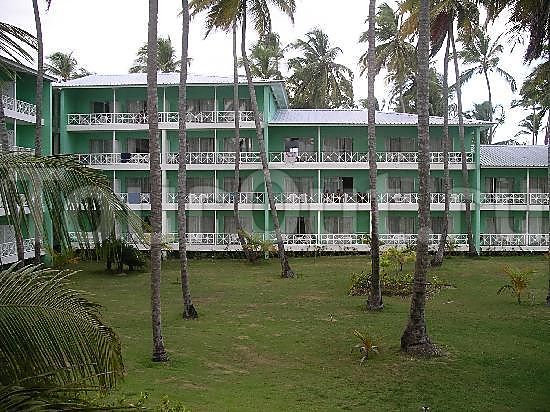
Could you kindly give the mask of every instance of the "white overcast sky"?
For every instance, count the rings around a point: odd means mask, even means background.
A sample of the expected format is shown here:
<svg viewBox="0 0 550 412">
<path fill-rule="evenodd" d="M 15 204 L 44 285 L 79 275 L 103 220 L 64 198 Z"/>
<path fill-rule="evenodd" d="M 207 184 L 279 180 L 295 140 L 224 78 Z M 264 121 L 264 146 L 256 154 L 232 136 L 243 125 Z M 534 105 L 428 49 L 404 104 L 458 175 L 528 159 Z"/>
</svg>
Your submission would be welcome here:
<svg viewBox="0 0 550 412">
<path fill-rule="evenodd" d="M 93 72 L 103 74 L 126 73 L 134 60 L 136 51 L 147 40 L 148 0 L 53 0 L 51 9 L 46 12 L 42 0 L 42 18 L 45 55 L 58 51 L 68 52 L 73 51 L 80 64 Z M 296 0 L 297 8 L 294 25 L 284 16 L 277 13 L 273 16 L 274 30 L 280 34 L 283 45 L 290 43 L 316 26 L 321 27 L 328 35 L 333 45 L 343 49 L 339 62 L 348 66 L 355 72 L 354 88 L 356 101 L 367 96 L 367 80 L 359 77 L 357 61 L 366 46 L 357 43 L 360 33 L 366 29 L 365 21 L 368 10 L 368 2 L 364 0 L 341 0 L 336 4 L 327 0 Z M 197 16 L 191 23 L 189 52 L 193 60 L 190 72 L 200 74 L 232 75 L 232 63 L 231 36 L 217 31 L 204 40 L 203 21 L 202 16 Z M 495 75 L 491 78 L 494 104 L 502 104 L 506 111 L 506 123 L 497 129 L 495 141 L 510 139 L 519 131 L 517 124 L 527 114 L 519 109 L 510 109 L 510 102 L 519 96 L 512 93 L 506 83 Z M 181 21 L 177 13 L 181 8 L 181 2 L 176 0 L 159 0 L 159 36 L 170 36 L 179 53 L 181 38 Z M 32 0 L 0 0 L 2 13 L 1 19 L 35 33 Z M 520 87 L 530 68 L 522 64 L 523 46 L 517 46 L 513 51 L 507 46 L 502 58 L 502 67 L 514 76 Z M 487 99 L 487 92 L 484 80 L 478 77 L 469 83 L 463 90 L 465 111 L 475 102 L 481 102 Z M 377 77 L 376 94 L 379 101 L 386 100 L 384 73 Z M 492 34 L 497 35 L 507 30 L 503 21 L 498 21 L 491 29 Z M 438 55 L 437 68 L 442 73 L 442 57 Z M 543 133 L 539 133 L 539 143 L 543 141 Z M 250 33 L 250 42 L 254 41 L 254 34 Z"/>
</svg>

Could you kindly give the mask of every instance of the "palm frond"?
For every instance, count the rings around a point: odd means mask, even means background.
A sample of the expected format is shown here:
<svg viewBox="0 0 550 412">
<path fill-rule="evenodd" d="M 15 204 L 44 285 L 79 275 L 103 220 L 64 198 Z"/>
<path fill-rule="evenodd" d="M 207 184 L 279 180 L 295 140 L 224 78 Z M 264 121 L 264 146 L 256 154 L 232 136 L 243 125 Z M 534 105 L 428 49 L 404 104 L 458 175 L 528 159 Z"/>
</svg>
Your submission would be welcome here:
<svg viewBox="0 0 550 412">
<path fill-rule="evenodd" d="M 25 47 L 25 46 L 29 47 L 33 50 L 37 50 L 37 41 L 35 36 L 28 32 L 16 26 L 4 22 L 0 22 L 0 52 L 2 52 L 17 62 L 21 63 L 21 59 L 29 61 L 33 61 L 32 57 Z"/>
<path fill-rule="evenodd" d="M 40 386 L 95 386 L 106 389 L 113 388 L 123 375 L 124 370 L 119 339 L 111 328 L 104 324 L 100 318 L 98 305 L 91 302 L 80 292 L 68 288 L 66 279 L 73 273 L 41 269 L 37 266 L 27 266 L 17 270 L 13 267 L 0 272 L 0 330 L 10 332 L 0 334 L 0 356 L 3 366 L 0 370 L 0 385 L 7 386 L 17 384 L 25 387 Z"/>
</svg>

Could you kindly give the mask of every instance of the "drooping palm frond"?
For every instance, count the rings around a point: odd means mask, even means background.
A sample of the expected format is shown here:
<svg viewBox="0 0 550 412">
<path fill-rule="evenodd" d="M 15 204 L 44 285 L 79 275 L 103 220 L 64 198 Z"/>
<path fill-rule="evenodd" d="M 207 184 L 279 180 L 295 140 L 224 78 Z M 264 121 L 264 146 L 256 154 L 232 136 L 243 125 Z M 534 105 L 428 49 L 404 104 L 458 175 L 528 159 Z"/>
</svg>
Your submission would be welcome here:
<svg viewBox="0 0 550 412">
<path fill-rule="evenodd" d="M 28 32 L 20 28 L 5 22 L 0 22 L 0 52 L 2 52 L 17 62 L 21 63 L 21 60 L 33 61 L 33 59 L 29 52 L 25 47 L 26 46 L 33 50 L 37 50 L 37 41 L 35 36 Z"/>
<path fill-rule="evenodd" d="M 115 224 L 126 226 L 137 234 L 137 240 L 147 243 L 141 219 L 122 202 L 112 190 L 106 177 L 96 170 L 87 168 L 70 156 L 35 156 L 26 153 L 15 152 L 11 153 L 0 153 L 0 199 L 6 211 L 6 217 L 9 224 L 13 225 L 16 235 L 22 236 L 25 231 L 30 231 L 31 222 L 44 221 L 39 217 L 46 214 L 51 221 L 53 233 L 40 226 L 34 228 L 44 239 L 51 240 L 54 236 L 62 250 L 69 250 L 74 242 L 87 249 L 90 245 L 89 232 L 93 233 L 95 243 L 114 234 Z M 37 196 L 38 190 L 42 193 L 43 205 L 38 205 L 33 201 Z M 28 208 L 29 214 L 21 213 Z M 43 242 L 47 247 L 51 242 Z"/>
<path fill-rule="evenodd" d="M 0 371 L 0 385 L 7 386 L 18 385 L 24 387 L 94 387 L 106 389 L 113 388 L 122 377 L 124 372 L 119 339 L 111 328 L 104 324 L 100 317 L 98 305 L 89 301 L 83 293 L 69 288 L 66 279 L 73 273 L 41 269 L 37 266 L 28 266 L 17 270 L 13 267 L 0 272 L 0 332 L 0 357 L 2 364 Z"/>
</svg>

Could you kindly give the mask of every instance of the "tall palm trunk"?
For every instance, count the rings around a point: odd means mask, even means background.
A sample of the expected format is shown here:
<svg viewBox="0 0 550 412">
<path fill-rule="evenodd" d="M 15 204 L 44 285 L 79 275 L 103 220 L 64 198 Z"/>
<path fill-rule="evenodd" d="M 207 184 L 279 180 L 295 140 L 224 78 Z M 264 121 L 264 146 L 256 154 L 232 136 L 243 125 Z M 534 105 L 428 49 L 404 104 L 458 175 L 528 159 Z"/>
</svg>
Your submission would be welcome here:
<svg viewBox="0 0 550 412">
<path fill-rule="evenodd" d="M 430 203 L 429 180 L 430 169 L 429 140 L 429 36 L 430 32 L 429 14 L 430 0 L 420 0 L 420 6 L 418 34 L 418 85 L 417 92 L 418 130 L 419 150 L 418 154 L 419 182 L 419 226 L 416 250 L 416 262 L 409 320 L 401 338 L 401 351 L 422 354 L 434 354 L 434 347 L 429 340 L 425 319 L 426 287 L 426 280 L 429 262 L 429 255 L 428 250 L 430 226 Z"/>
<path fill-rule="evenodd" d="M 371 285 L 368 298 L 367 305 L 368 310 L 379 310 L 383 309 L 383 305 L 380 282 L 380 262 L 379 243 L 378 220 L 377 177 L 376 142 L 375 98 L 374 91 L 376 71 L 375 64 L 375 26 L 376 4 L 375 0 L 369 0 L 368 53 L 367 52 L 368 68 L 368 137 L 369 167 L 371 219 Z"/>
<path fill-rule="evenodd" d="M 150 249 L 151 259 L 151 307 L 152 323 L 153 345 L 152 360 L 156 362 L 167 361 L 168 357 L 164 345 L 162 334 L 161 311 L 161 296 L 160 292 L 161 278 L 161 252 L 162 230 L 162 182 L 160 160 L 160 146 L 158 128 L 158 118 L 157 69 L 157 48 L 158 0 L 149 0 L 148 46 L 147 61 L 147 102 L 150 148 L 151 203 L 151 220 L 152 232 Z"/>
<path fill-rule="evenodd" d="M 42 153 L 42 136 L 42 111 L 43 89 L 43 76 L 44 72 L 43 55 L 43 44 L 41 23 L 38 5 L 38 0 L 33 0 L 33 6 L 36 30 L 37 34 L 37 60 L 38 64 L 36 80 L 36 101 L 35 130 L 35 155 L 40 156 Z M 43 216 L 38 212 L 34 218 L 35 228 L 34 239 L 35 263 L 40 263 L 42 246 L 41 234 L 43 229 Z M 36 190 L 36 197 L 34 200 L 38 205 L 42 204 L 41 186 L 38 183 Z"/>
<path fill-rule="evenodd" d="M 477 254 L 473 239 L 471 209 L 471 200 L 469 184 L 469 176 L 467 164 L 465 142 L 464 119 L 463 115 L 462 100 L 461 85 L 459 81 L 460 75 L 453 28 L 451 26 L 449 34 L 451 40 L 454 68 L 456 81 L 457 105 L 459 124 L 459 135 L 461 154 L 462 181 L 465 203 L 465 215 L 467 231 L 468 246 L 470 255 L 475 255 Z"/>
<path fill-rule="evenodd" d="M 3 89 L 0 83 L 0 152 L 7 151 L 9 150 L 9 138 L 7 130 L 5 114 L 4 107 L 3 98 L 2 100 Z"/>
<path fill-rule="evenodd" d="M 442 266 L 448 233 L 448 222 L 450 214 L 450 187 L 449 164 L 449 149 L 450 145 L 448 120 L 449 116 L 448 103 L 448 69 L 449 63 L 450 37 L 448 32 L 444 60 L 443 83 L 443 143 L 443 157 L 444 169 L 443 173 L 444 199 L 444 211 L 443 224 L 437 251 L 432 261 L 432 266 Z"/>
<path fill-rule="evenodd" d="M 548 114 L 547 125 L 546 129 L 545 142 L 548 146 L 547 165 L 548 163 L 547 176 L 547 187 L 550 191 L 550 111 Z M 549 242 L 548 253 L 548 291 L 546 299 L 546 305 L 550 307 L 550 244 Z M 550 218 L 549 220 L 549 225 L 546 232 L 550 233 Z M 548 208 L 548 212 L 550 215 L 550 204 Z"/>
<path fill-rule="evenodd" d="M 187 173 L 186 167 L 187 149 L 186 120 L 187 111 L 186 100 L 187 64 L 182 64 L 180 73 L 179 96 L 179 159 L 178 182 L 178 225 L 180 264 L 181 283 L 183 302 L 183 319 L 194 319 L 199 316 L 192 302 L 190 290 L 187 253 L 187 244 L 186 240 L 187 228 L 186 223 Z M 188 56 L 189 14 L 189 9 L 188 0 L 182 0 L 182 14 L 183 18 L 182 29 L 182 62 L 187 62 Z"/>
<path fill-rule="evenodd" d="M 239 207 L 240 197 L 240 155 L 241 151 L 240 138 L 240 118 L 239 95 L 238 61 L 237 42 L 237 21 L 234 21 L 232 31 L 233 53 L 233 75 L 234 79 L 233 90 L 234 120 L 235 135 L 234 140 L 235 163 L 234 164 L 234 192 L 233 207 L 235 224 L 239 241 L 247 259 L 250 259 L 248 250 L 245 238 L 243 234 L 243 229 L 240 217 Z"/>
<path fill-rule="evenodd" d="M 259 111 L 249 61 L 247 57 L 246 46 L 246 12 L 246 2 L 243 2 L 241 50 L 243 63 L 245 69 L 254 117 L 257 137 L 265 182 L 269 205 L 276 237 L 278 253 L 281 265 L 281 277 L 286 278 L 293 278 L 295 275 L 290 266 L 285 251 L 284 244 L 281 233 L 279 220 L 275 204 L 271 177 L 268 162 Z"/>
<path fill-rule="evenodd" d="M 493 110 L 492 97 L 492 93 L 489 79 L 487 70 L 484 70 L 484 75 L 488 92 L 488 99 L 490 108 L 489 115 L 489 119 L 492 123 L 493 119 Z M 488 133 L 488 143 L 492 145 L 493 131 L 493 127 L 492 125 Z"/>
</svg>

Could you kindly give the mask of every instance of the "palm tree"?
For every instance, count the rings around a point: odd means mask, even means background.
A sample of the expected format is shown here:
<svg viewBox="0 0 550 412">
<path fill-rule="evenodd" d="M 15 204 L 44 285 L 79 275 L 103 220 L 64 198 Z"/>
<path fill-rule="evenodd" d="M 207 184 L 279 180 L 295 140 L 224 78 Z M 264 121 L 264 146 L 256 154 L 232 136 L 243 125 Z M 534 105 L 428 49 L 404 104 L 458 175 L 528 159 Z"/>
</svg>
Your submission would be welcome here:
<svg viewBox="0 0 550 412">
<path fill-rule="evenodd" d="M 460 73 L 456 48 L 454 30 L 454 22 L 458 21 L 458 29 L 466 40 L 471 36 L 479 20 L 479 12 L 477 3 L 472 0 L 443 0 L 436 3 L 430 15 L 433 22 L 430 35 L 432 46 L 432 56 L 439 51 L 447 36 L 450 36 L 451 49 L 457 87 L 455 88 L 457 99 L 457 105 L 461 159 L 462 181 L 464 196 L 466 222 L 469 253 L 473 255 L 477 254 L 473 238 L 471 206 L 471 201 L 466 153 L 464 122 L 462 99 L 462 92 L 459 81 Z M 418 0 L 405 0 L 401 6 L 402 10 L 410 12 L 410 16 L 403 25 L 404 33 L 411 34 L 415 31 L 419 13 Z"/>
<path fill-rule="evenodd" d="M 505 115 L 503 106 L 499 104 L 492 107 L 488 101 L 485 101 L 481 103 L 474 103 L 473 109 L 470 110 L 464 113 L 465 118 L 474 119 L 486 121 L 490 121 L 492 115 L 493 119 L 494 125 L 492 129 L 493 135 L 496 131 L 497 127 L 503 124 L 505 119 Z M 480 140 L 481 144 L 489 144 L 489 135 L 487 130 L 481 130 L 480 133 Z"/>
<path fill-rule="evenodd" d="M 0 410 L 67 410 L 86 409 L 86 402 L 75 398 L 79 388 L 84 387 L 88 390 L 107 390 L 112 388 L 122 379 L 124 372 L 120 342 L 115 332 L 101 320 L 98 305 L 88 300 L 87 296 L 81 292 L 69 288 L 67 278 L 74 273 L 42 269 L 37 266 L 29 266 L 16 270 L 13 266 L 0 272 L 0 331 L 0 357 L 3 361 L 0 370 Z"/>
<path fill-rule="evenodd" d="M 157 60 L 158 56 L 157 51 L 158 42 L 157 35 L 158 13 L 158 0 L 149 0 L 149 13 L 147 59 L 147 102 L 150 148 L 151 208 L 151 220 L 152 232 L 150 249 L 151 257 L 151 304 L 153 343 L 152 361 L 157 362 L 163 362 L 169 360 L 164 345 L 162 334 L 161 311 L 161 297 L 160 293 L 161 275 L 162 214 L 162 184 L 160 160 L 160 146 L 158 124 Z"/>
<path fill-rule="evenodd" d="M 44 64 L 42 30 L 39 10 L 38 5 L 38 0 L 32 0 L 35 20 L 37 44 L 37 65 L 35 105 L 36 106 L 35 121 L 35 145 L 34 149 L 36 154 L 42 154 L 42 111 L 43 89 Z M 37 264 L 41 262 L 42 243 L 39 231 L 36 231 L 34 243 L 35 257 L 35 261 Z M 35 222 L 35 226 L 42 226 L 43 216 L 42 214 L 37 214 Z M 39 189 L 35 200 L 40 206 L 42 202 L 41 192 Z M 51 0 L 47 0 L 48 8 Z"/>
<path fill-rule="evenodd" d="M 179 71 L 181 67 L 181 60 L 177 60 L 176 51 L 172 44 L 170 37 L 169 36 L 165 38 L 158 38 L 157 47 L 157 65 L 159 71 L 166 73 Z M 147 72 L 148 50 L 148 45 L 147 43 L 141 46 L 136 55 L 137 56 L 133 66 L 130 68 L 129 72 L 132 73 Z M 187 59 L 188 65 L 190 64 L 190 59 Z"/>
<path fill-rule="evenodd" d="M 257 43 L 252 46 L 250 50 L 250 56 L 251 70 L 253 77 L 263 79 L 270 79 L 279 80 L 283 79 L 280 69 L 280 62 L 285 56 L 280 44 L 280 36 L 276 33 L 268 33 L 268 34 L 259 39 Z"/>
<path fill-rule="evenodd" d="M 374 88 L 375 84 L 375 76 L 378 71 L 375 65 L 376 55 L 375 32 L 375 20 L 376 0 L 369 0 L 368 34 L 367 35 L 368 43 L 367 60 L 368 82 L 368 140 L 369 162 L 370 197 L 371 207 L 370 215 L 371 221 L 371 285 L 368 298 L 367 305 L 368 310 L 383 310 L 383 304 L 380 281 L 380 261 L 379 240 L 378 219 L 377 172 L 376 135 L 376 117 Z"/>
<path fill-rule="evenodd" d="M 306 34 L 305 40 L 300 39 L 292 44 L 291 48 L 300 52 L 302 56 L 291 58 L 288 63 L 289 69 L 294 71 L 288 80 L 288 86 L 291 93 L 291 105 L 296 108 L 327 108 L 354 107 L 353 92 L 353 72 L 347 67 L 336 62 L 336 58 L 342 53 L 342 49 L 338 47 L 331 47 L 328 35 L 319 28 L 316 28 Z"/>
<path fill-rule="evenodd" d="M 491 85 L 489 78 L 489 74 L 495 73 L 500 75 L 509 85 L 512 92 L 517 90 L 515 79 L 507 72 L 499 66 L 500 60 L 499 55 L 503 53 L 503 47 L 499 42 L 502 34 L 497 37 L 494 41 L 479 28 L 476 28 L 472 36 L 465 38 L 461 35 L 460 40 L 463 44 L 463 49 L 458 52 L 458 56 L 462 59 L 463 63 L 467 65 L 473 66 L 463 71 L 459 79 L 460 84 L 463 85 L 473 78 L 477 74 L 483 74 L 485 79 L 488 93 L 488 100 L 491 108 L 493 108 Z M 489 144 L 491 143 L 493 133 L 489 130 Z M 489 121 L 493 121 L 493 114 L 491 109 Z"/>
<path fill-rule="evenodd" d="M 444 208 L 443 223 L 437 251 L 431 262 L 432 266 L 442 266 L 448 234 L 448 223 L 450 215 L 450 185 L 449 162 L 449 148 L 450 144 L 449 135 L 449 121 L 448 98 L 449 91 L 448 82 L 448 73 L 450 46 L 450 36 L 447 34 L 447 39 L 444 58 L 443 89 L 443 109 L 444 113 L 443 120 L 443 151 L 444 173 L 443 179 L 444 199 Z"/>
<path fill-rule="evenodd" d="M 402 24 L 403 14 L 398 10 L 393 10 L 386 2 L 378 7 L 376 15 L 376 40 L 380 43 L 376 46 L 375 55 L 376 55 L 374 64 L 376 69 L 377 74 L 383 66 L 388 71 L 387 81 L 393 84 L 397 92 L 398 100 L 397 109 L 405 113 L 405 105 L 403 99 L 403 90 L 408 79 L 414 75 L 416 67 L 416 51 L 414 45 L 407 41 L 407 37 L 403 33 L 401 28 Z M 361 74 L 364 73 L 368 66 L 368 52 L 365 52 L 360 58 Z M 362 43 L 368 42 L 368 31 L 362 33 L 359 42 Z"/>
<path fill-rule="evenodd" d="M 246 49 L 246 36 L 248 12 L 254 23 L 255 28 L 259 33 L 261 37 L 272 31 L 271 17 L 269 5 L 273 4 L 293 20 L 295 9 L 295 0 L 245 0 L 230 2 L 223 0 L 192 0 L 191 5 L 194 14 L 207 10 L 206 28 L 208 34 L 214 27 L 228 31 L 236 21 L 241 21 L 241 45 L 242 61 L 246 74 L 251 103 L 254 114 L 256 133 L 270 210 L 276 237 L 278 253 L 282 268 L 281 277 L 288 278 L 295 276 L 288 262 L 281 233 L 279 220 L 274 198 L 271 176 L 268 163 L 260 115 L 249 62 Z"/>
<path fill-rule="evenodd" d="M 49 61 L 47 67 L 47 71 L 54 76 L 59 78 L 63 81 L 66 81 L 86 76 L 90 74 L 90 72 L 84 68 L 78 66 L 77 60 L 73 57 L 73 53 L 72 51 L 68 53 L 58 52 L 53 53 L 47 57 Z"/>
<path fill-rule="evenodd" d="M 416 250 L 416 262 L 409 320 L 401 338 L 401 351 L 419 354 L 432 355 L 436 353 L 435 347 L 430 341 L 427 331 L 425 319 L 426 287 L 426 280 L 429 263 L 429 254 L 428 250 L 430 227 L 430 201 L 429 178 L 430 169 L 429 154 L 429 130 L 428 89 L 430 26 L 430 0 L 420 0 L 420 4 L 418 16 L 418 43 L 417 47 L 418 59 L 418 120 L 419 160 L 418 164 L 419 174 L 419 226 Z"/>
<path fill-rule="evenodd" d="M 532 107 L 533 112 L 520 121 L 518 125 L 523 129 L 516 133 L 514 137 L 518 137 L 526 135 L 531 135 L 531 145 L 536 145 L 537 144 L 539 132 L 541 128 L 544 115 L 544 111 L 542 109 L 537 111 L 537 106 Z"/>
<path fill-rule="evenodd" d="M 443 89 L 443 76 L 435 70 L 432 66 L 429 73 L 429 84 L 430 88 L 429 95 L 429 112 L 431 116 L 444 116 Z M 402 92 L 402 97 L 405 113 L 416 113 L 417 109 L 417 84 L 416 73 L 413 73 L 404 84 Z M 390 90 L 391 101 L 395 101 L 398 105 L 400 91 L 398 90 L 396 85 Z"/>
<path fill-rule="evenodd" d="M 183 65 L 180 73 L 179 96 L 179 156 L 178 187 L 178 222 L 180 265 L 183 305 L 183 319 L 196 319 L 198 314 L 192 302 L 190 290 L 187 253 L 187 229 L 186 214 L 187 180 L 186 162 L 187 154 L 187 133 L 186 128 L 187 106 L 186 96 L 187 74 L 187 66 Z M 182 0 L 182 61 L 186 61 L 188 55 L 189 17 L 189 5 L 187 0 Z"/>
</svg>

